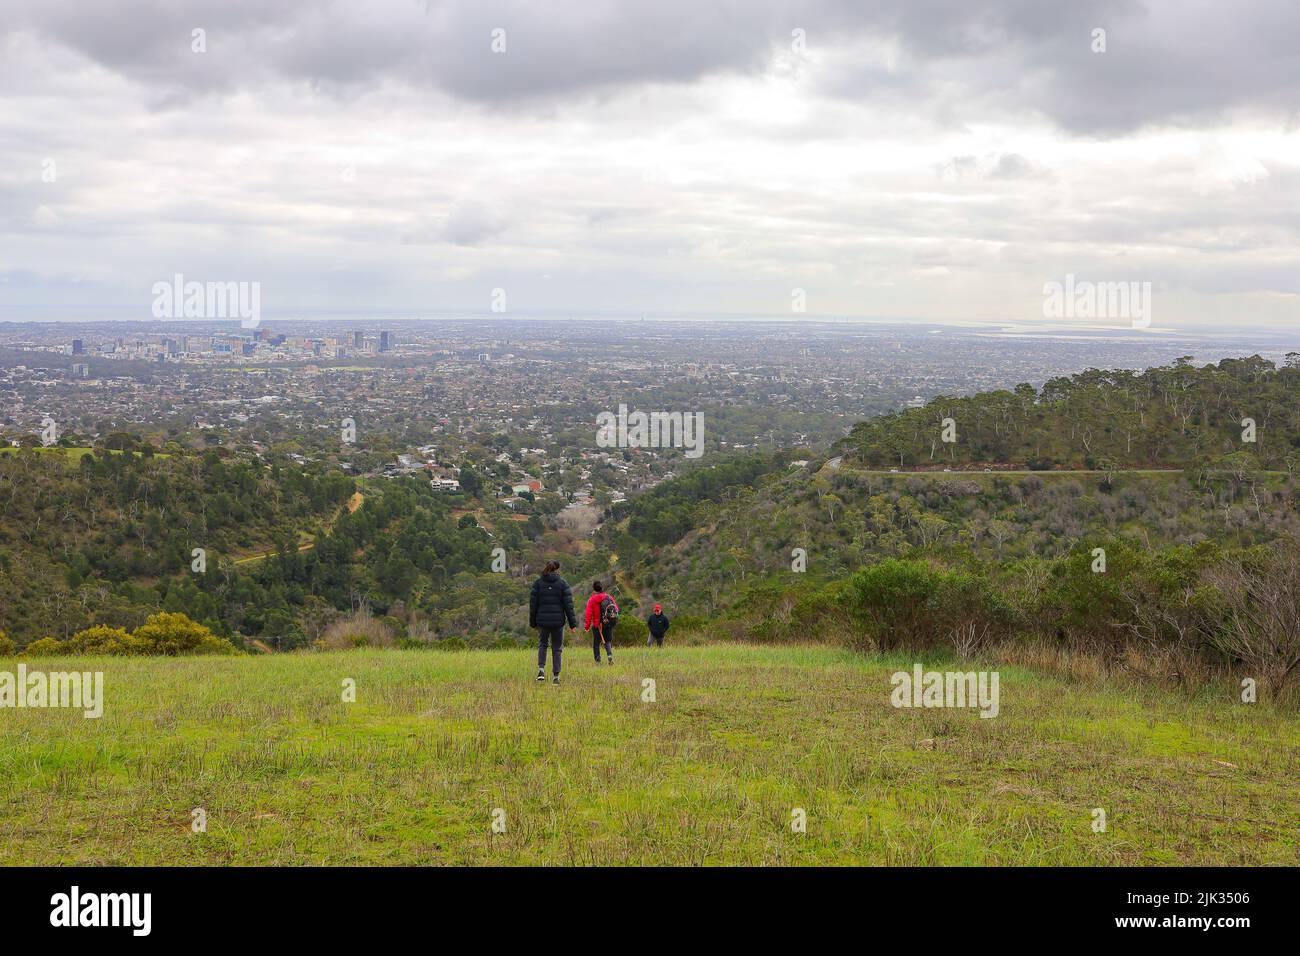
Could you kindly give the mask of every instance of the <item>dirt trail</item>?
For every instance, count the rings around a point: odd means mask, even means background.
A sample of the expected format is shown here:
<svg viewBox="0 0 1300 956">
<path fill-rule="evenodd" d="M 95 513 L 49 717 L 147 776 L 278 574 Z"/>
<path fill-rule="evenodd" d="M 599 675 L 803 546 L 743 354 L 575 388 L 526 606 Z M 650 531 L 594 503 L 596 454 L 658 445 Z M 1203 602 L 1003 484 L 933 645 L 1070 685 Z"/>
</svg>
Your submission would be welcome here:
<svg viewBox="0 0 1300 956">
<path fill-rule="evenodd" d="M 233 563 L 239 565 L 263 560 L 277 553 L 277 549 L 269 549 L 235 559 Z M 299 553 L 311 550 L 314 546 L 314 539 L 300 542 L 297 549 Z"/>
<path fill-rule="evenodd" d="M 277 553 L 277 549 L 269 549 L 235 559 L 234 564 L 238 565 L 263 560 Z M 351 497 L 346 505 L 348 513 L 354 513 L 364 502 L 364 497 L 361 492 L 357 491 Z M 300 542 L 297 549 L 299 553 L 311 550 L 315 545 L 314 537 Z"/>
<path fill-rule="evenodd" d="M 638 603 L 639 610 L 647 606 L 647 599 L 640 588 L 624 570 L 617 568 L 614 572 L 614 583 L 620 588 L 623 593 L 632 595 Z"/>
</svg>

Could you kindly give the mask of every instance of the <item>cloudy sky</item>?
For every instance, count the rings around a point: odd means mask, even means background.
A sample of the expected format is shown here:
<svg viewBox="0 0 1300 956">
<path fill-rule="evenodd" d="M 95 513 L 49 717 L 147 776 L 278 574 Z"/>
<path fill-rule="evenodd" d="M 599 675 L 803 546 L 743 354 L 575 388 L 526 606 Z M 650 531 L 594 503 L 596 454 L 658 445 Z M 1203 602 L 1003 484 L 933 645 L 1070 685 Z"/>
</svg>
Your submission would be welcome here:
<svg viewBox="0 0 1300 956">
<path fill-rule="evenodd" d="M 1297 0 L 642 0 L 220 0 L 0 0 L 0 318 L 42 317 L 88 309 L 149 318 L 153 283 L 181 272 L 188 280 L 260 282 L 265 316 L 320 310 L 488 313 L 497 288 L 511 313 L 791 315 L 794 289 L 804 290 L 806 314 L 928 320 L 1043 321 L 1044 283 L 1065 278 L 1152 283 L 1154 326 L 1300 325 L 1300 11 Z"/>
</svg>

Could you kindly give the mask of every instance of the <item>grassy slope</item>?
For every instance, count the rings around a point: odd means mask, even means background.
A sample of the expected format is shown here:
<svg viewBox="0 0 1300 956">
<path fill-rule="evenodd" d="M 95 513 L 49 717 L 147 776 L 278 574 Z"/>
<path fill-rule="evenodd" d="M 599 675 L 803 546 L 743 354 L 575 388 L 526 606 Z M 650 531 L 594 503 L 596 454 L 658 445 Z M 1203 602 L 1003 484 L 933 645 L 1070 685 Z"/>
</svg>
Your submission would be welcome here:
<svg viewBox="0 0 1300 956">
<path fill-rule="evenodd" d="M 596 667 L 581 644 L 567 653 L 564 686 L 535 685 L 529 653 L 360 651 L 261 658 L 79 661 L 105 671 L 106 714 L 99 722 L 62 710 L 0 710 L 0 864 L 436 863 L 1230 864 L 1299 862 L 1300 805 L 1295 799 L 1300 721 L 1260 705 L 1181 698 L 1135 687 L 1087 686 L 1003 667 L 1000 717 L 983 721 L 972 711 L 901 711 L 888 706 L 889 673 L 912 664 L 820 648 L 724 646 L 621 649 L 615 667 Z M 208 833 L 189 832 L 191 807 L 208 811 Z M 1090 810 L 1107 808 L 1110 832 L 1092 833 Z M 790 832 L 792 807 L 807 809 L 807 834 Z M 657 703 L 641 702 L 642 677 L 657 678 Z M 357 680 L 357 704 L 339 702 L 344 677 Z M 491 834 L 493 807 L 506 810 L 507 834 Z"/>
<path fill-rule="evenodd" d="M 81 458 L 87 455 L 94 456 L 95 448 L 87 446 L 75 446 L 71 447 L 59 446 L 46 446 L 26 449 L 41 454 L 64 455 L 69 466 L 78 466 Z M 10 448 L 0 449 L 0 454 L 12 455 L 17 454 L 18 449 Z M 161 452 L 154 452 L 153 457 L 166 460 L 171 455 Z M 118 455 L 123 453 L 119 450 L 114 449 L 109 451 L 109 454 Z"/>
</svg>

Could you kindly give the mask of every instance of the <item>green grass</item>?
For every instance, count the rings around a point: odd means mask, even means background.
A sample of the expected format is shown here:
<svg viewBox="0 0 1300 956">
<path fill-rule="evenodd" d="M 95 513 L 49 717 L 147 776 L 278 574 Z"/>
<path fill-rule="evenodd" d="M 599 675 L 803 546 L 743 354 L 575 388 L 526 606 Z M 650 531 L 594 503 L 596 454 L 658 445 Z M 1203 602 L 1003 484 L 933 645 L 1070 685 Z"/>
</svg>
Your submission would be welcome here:
<svg viewBox="0 0 1300 956">
<path fill-rule="evenodd" d="M 31 448 L 22 450 L 49 455 L 61 455 L 65 457 L 68 464 L 74 466 L 79 464 L 81 458 L 87 455 L 94 455 L 95 449 L 91 447 L 51 445 Z M 0 450 L 0 455 L 15 455 L 20 449 L 8 447 Z M 154 452 L 153 457 L 164 459 L 170 457 L 168 453 Z M 113 449 L 108 452 L 115 455 L 122 454 L 122 450 Z"/>
<path fill-rule="evenodd" d="M 0 864 L 1291 864 L 1299 862 L 1300 721 L 1294 714 L 1207 696 L 1194 700 L 1135 686 L 1082 683 L 1001 667 L 1001 714 L 981 720 L 974 711 L 892 709 L 888 675 L 911 666 L 911 658 L 870 658 L 828 648 L 722 645 L 618 650 L 615 667 L 595 666 L 582 643 L 567 652 L 563 686 L 534 683 L 532 651 L 363 651 L 223 659 L 80 659 L 75 667 L 105 671 L 105 716 L 94 721 L 67 710 L 0 710 Z M 190 810 L 206 809 L 208 832 L 192 834 Z M 1107 809 L 1109 831 L 1092 832 L 1093 807 Z M 343 678 L 356 679 L 357 703 L 340 702 Z M 807 812 L 807 833 L 791 832 L 791 810 Z M 644 677 L 656 679 L 657 702 L 641 701 Z M 506 833 L 492 833 L 492 809 L 505 810 Z M 63 658 L 27 664 L 54 670 L 74 665 Z"/>
</svg>

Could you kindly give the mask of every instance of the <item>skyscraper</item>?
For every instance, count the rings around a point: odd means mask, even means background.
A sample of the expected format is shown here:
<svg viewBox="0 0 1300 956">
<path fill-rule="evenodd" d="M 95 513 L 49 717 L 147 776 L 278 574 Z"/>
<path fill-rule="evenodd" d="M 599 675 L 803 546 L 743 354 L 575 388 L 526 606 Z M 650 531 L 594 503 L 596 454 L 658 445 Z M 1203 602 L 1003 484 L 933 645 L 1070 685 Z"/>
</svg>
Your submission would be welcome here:
<svg viewBox="0 0 1300 956">
<path fill-rule="evenodd" d="M 381 331 L 380 338 L 379 351 L 384 352 L 389 351 L 393 344 L 393 336 L 391 331 Z"/>
</svg>

